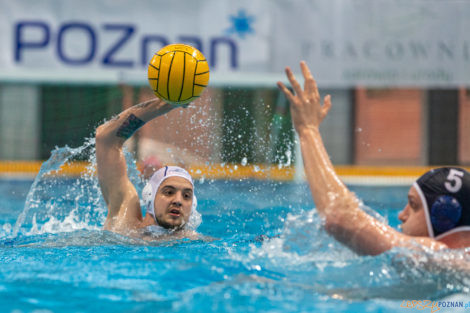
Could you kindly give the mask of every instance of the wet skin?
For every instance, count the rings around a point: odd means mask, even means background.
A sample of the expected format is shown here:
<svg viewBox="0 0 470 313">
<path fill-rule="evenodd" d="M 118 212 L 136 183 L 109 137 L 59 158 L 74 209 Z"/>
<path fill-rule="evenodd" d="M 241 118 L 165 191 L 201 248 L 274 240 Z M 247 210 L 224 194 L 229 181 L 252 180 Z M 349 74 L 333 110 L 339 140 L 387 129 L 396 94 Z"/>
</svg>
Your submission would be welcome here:
<svg viewBox="0 0 470 313">
<path fill-rule="evenodd" d="M 185 225 L 188 221 L 191 213 L 191 209 L 193 198 L 193 187 L 189 181 L 181 177 L 171 177 L 163 181 L 158 190 L 156 196 L 154 203 L 154 212 L 159 225 L 166 228 L 177 229 Z"/>
<path fill-rule="evenodd" d="M 422 202 L 416 189 L 412 186 L 408 193 L 408 202 L 404 209 L 399 213 L 398 217 L 402 223 L 400 226 L 404 234 L 412 236 L 422 236 L 427 237 L 429 236 L 426 223 L 425 211 Z"/>
</svg>

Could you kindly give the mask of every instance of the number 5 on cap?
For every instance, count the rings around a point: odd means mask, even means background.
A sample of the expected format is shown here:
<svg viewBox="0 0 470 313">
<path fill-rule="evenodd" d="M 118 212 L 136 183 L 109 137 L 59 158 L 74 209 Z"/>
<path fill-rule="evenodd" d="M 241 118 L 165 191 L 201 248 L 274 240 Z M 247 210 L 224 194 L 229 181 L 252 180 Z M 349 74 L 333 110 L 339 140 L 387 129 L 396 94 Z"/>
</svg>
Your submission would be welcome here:
<svg viewBox="0 0 470 313">
<path fill-rule="evenodd" d="M 445 182 L 445 188 L 450 192 L 455 193 L 459 191 L 461 189 L 462 185 L 462 181 L 461 176 L 462 178 L 465 174 L 461 171 L 454 169 L 450 169 L 449 175 L 447 177 L 448 182 Z"/>
</svg>

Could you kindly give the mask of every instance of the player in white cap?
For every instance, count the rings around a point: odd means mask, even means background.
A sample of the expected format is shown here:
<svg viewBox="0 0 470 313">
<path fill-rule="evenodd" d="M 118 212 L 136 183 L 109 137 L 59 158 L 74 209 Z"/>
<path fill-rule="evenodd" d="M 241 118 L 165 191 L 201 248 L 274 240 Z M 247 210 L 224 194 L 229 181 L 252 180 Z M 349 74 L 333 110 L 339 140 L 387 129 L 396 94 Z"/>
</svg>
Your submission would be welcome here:
<svg viewBox="0 0 470 313">
<path fill-rule="evenodd" d="M 196 210 L 197 202 L 194 192 L 194 185 L 190 174 L 182 168 L 175 166 L 166 166 L 156 171 L 150 179 L 143 191 L 143 198 L 146 208 L 146 215 L 142 216 L 139 196 L 128 176 L 126 162 L 123 152 L 123 144 L 137 130 L 147 122 L 170 111 L 176 107 L 156 98 L 131 107 L 114 118 L 99 126 L 96 131 L 96 148 L 97 170 L 99 182 L 104 199 L 108 207 L 108 214 L 104 225 L 104 229 L 127 235 L 143 234 L 140 230 L 147 230 L 158 233 L 169 233 L 190 236 L 202 221 L 200 215 Z"/>
</svg>

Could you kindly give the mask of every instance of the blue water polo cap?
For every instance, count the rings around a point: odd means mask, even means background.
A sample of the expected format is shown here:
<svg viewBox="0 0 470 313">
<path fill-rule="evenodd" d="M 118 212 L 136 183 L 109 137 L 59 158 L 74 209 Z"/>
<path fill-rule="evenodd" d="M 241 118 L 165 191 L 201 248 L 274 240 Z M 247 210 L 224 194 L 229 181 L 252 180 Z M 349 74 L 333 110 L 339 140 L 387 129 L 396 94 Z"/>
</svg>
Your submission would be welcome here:
<svg viewBox="0 0 470 313">
<path fill-rule="evenodd" d="M 461 217 L 462 213 L 462 208 L 460 204 L 454 197 L 448 195 L 444 195 L 437 198 L 432 205 L 430 212 L 431 223 L 436 231 L 440 233 L 443 233 L 452 229 L 456 227 Z"/>
<path fill-rule="evenodd" d="M 444 167 L 431 170 L 420 177 L 414 184 L 414 186 L 419 194 L 425 210 L 427 227 L 430 237 L 438 239 L 457 231 L 470 230 L 470 173 L 464 169 L 453 167 Z"/>
</svg>

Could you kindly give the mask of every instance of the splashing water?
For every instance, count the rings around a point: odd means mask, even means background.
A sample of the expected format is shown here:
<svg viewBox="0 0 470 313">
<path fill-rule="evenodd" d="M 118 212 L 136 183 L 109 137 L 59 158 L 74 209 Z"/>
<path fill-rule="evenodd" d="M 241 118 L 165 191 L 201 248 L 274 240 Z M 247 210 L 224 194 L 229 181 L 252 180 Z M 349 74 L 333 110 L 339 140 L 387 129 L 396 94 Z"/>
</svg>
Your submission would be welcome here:
<svg viewBox="0 0 470 313">
<path fill-rule="evenodd" d="M 20 235 L 35 235 L 49 233 L 71 232 L 77 230 L 100 230 L 105 219 L 107 210 L 101 194 L 96 173 L 95 138 L 88 138 L 82 146 L 76 148 L 64 147 L 57 147 L 52 151 L 49 159 L 43 163 L 27 195 L 24 208 L 14 225 L 11 236 L 16 237 Z M 86 171 L 77 178 L 69 178 L 57 173 L 62 167 L 76 160 L 85 160 L 89 162 Z M 135 163 L 130 153 L 125 152 L 129 172 L 129 176 L 137 188 L 141 189 L 142 183 L 138 175 Z"/>
<path fill-rule="evenodd" d="M 468 293 L 470 285 L 470 249 L 450 250 L 435 252 L 417 245 L 415 249 L 395 248 L 378 256 L 359 256 L 329 236 L 323 226 L 323 220 L 314 209 L 296 214 L 289 213 L 286 218 L 280 235 L 262 241 L 262 245 L 250 244 L 250 250 L 240 253 L 229 251 L 232 258 L 244 263 L 246 267 L 254 270 L 282 274 L 286 283 L 303 288 L 310 288 L 316 292 L 338 299 L 361 300 L 375 298 L 398 299 L 436 299 L 459 293 Z M 383 223 L 388 224 L 386 218 L 361 203 L 362 209 Z"/>
</svg>

